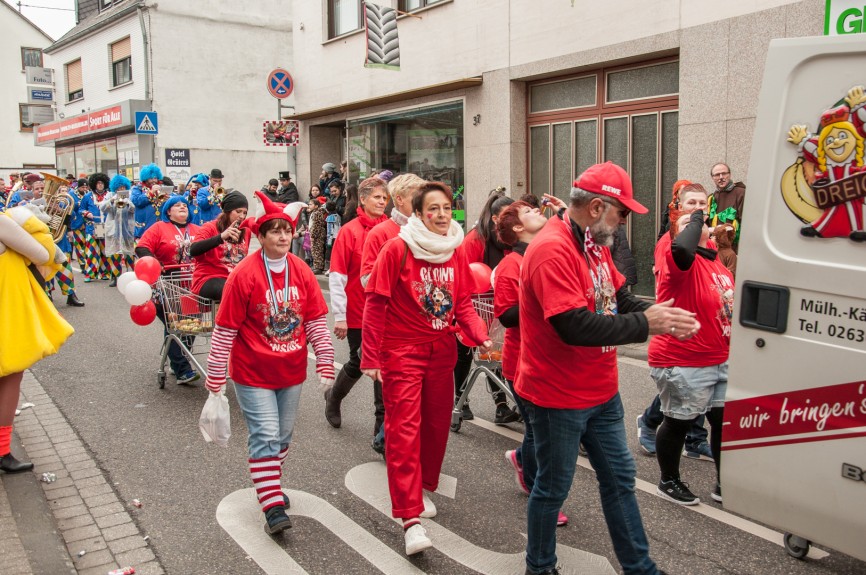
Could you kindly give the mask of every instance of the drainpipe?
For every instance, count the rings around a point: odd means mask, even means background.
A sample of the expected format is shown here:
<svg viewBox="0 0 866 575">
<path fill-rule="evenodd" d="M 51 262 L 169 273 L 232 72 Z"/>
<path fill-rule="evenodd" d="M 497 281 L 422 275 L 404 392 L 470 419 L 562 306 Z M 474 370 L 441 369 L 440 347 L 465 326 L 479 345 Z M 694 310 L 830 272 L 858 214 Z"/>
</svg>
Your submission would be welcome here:
<svg viewBox="0 0 866 575">
<path fill-rule="evenodd" d="M 151 109 L 153 105 L 150 86 L 149 46 L 149 42 L 144 20 L 144 15 L 142 6 L 138 6 L 137 11 L 141 29 L 144 48 L 143 52 L 144 64 L 145 96 L 147 101 L 151 102 Z M 151 162 L 156 162 L 156 148 L 155 137 L 150 137 L 151 147 Z"/>
</svg>

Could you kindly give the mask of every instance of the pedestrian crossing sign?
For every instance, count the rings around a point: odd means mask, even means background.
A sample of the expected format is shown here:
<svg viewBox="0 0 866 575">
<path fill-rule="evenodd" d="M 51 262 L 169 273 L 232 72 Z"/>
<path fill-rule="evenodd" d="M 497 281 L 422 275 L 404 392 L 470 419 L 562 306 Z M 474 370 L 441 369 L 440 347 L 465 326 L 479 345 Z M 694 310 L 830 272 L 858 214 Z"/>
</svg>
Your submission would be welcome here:
<svg viewBox="0 0 866 575">
<path fill-rule="evenodd" d="M 135 112 L 135 132 L 138 134 L 143 134 L 154 135 L 158 134 L 158 120 L 157 113 L 152 111 L 145 112 Z"/>
</svg>

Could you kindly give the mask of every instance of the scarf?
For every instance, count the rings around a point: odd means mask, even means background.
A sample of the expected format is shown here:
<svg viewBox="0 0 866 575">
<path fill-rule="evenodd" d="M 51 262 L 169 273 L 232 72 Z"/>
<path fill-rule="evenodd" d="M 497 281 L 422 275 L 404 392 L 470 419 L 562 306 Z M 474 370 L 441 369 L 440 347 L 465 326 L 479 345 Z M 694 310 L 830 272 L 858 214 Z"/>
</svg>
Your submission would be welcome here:
<svg viewBox="0 0 866 575">
<path fill-rule="evenodd" d="M 395 207 L 391 210 L 391 218 L 399 227 L 403 227 L 408 221 L 409 217 L 404 215 Z"/>
<path fill-rule="evenodd" d="M 377 224 L 383 222 L 388 218 L 384 214 L 376 219 L 371 218 L 360 206 L 356 210 L 356 214 L 357 218 L 364 228 L 364 229 L 368 231 Z"/>
<path fill-rule="evenodd" d="M 413 214 L 401 229 L 399 235 L 407 244 L 415 258 L 432 263 L 443 263 L 449 260 L 457 248 L 461 245 L 464 235 L 462 228 L 456 221 L 452 220 L 447 235 L 443 236 L 427 229 L 421 220 Z"/>
</svg>

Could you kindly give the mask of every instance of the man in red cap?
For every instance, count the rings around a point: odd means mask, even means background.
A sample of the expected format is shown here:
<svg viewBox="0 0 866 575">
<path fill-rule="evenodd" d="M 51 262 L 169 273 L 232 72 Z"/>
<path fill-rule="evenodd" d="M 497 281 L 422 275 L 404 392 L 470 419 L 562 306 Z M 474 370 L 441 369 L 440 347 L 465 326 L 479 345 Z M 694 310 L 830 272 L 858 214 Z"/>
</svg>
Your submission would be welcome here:
<svg viewBox="0 0 866 575">
<path fill-rule="evenodd" d="M 656 575 L 659 571 L 650 555 L 634 491 L 636 468 L 626 440 L 623 406 L 618 392 L 617 345 L 645 341 L 649 334 L 669 333 L 686 340 L 700 328 L 692 313 L 672 306 L 673 300 L 651 306 L 628 293 L 622 276 L 615 268 L 609 250 L 617 229 L 632 211 L 643 215 L 648 210 L 634 199 L 629 175 L 613 162 L 590 166 L 572 186 L 570 205 L 551 218 L 526 251 L 520 277 L 520 301 L 521 351 L 514 389 L 524 401 L 535 442 L 538 471 L 528 504 L 527 574 L 556 574 L 556 518 L 570 490 L 581 443 L 585 448 L 598 479 L 602 506 L 617 558 L 626 574 Z"/>
</svg>

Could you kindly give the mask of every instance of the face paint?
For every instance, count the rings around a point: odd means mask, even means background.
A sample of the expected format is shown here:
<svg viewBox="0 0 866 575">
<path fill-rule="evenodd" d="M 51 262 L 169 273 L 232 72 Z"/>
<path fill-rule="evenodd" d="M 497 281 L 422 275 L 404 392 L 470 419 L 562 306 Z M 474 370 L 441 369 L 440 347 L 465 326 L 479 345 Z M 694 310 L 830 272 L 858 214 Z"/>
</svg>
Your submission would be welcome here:
<svg viewBox="0 0 866 575">
<path fill-rule="evenodd" d="M 429 211 L 426 215 L 426 216 L 428 220 L 433 218 L 434 216 L 434 214 L 430 212 Z"/>
</svg>

